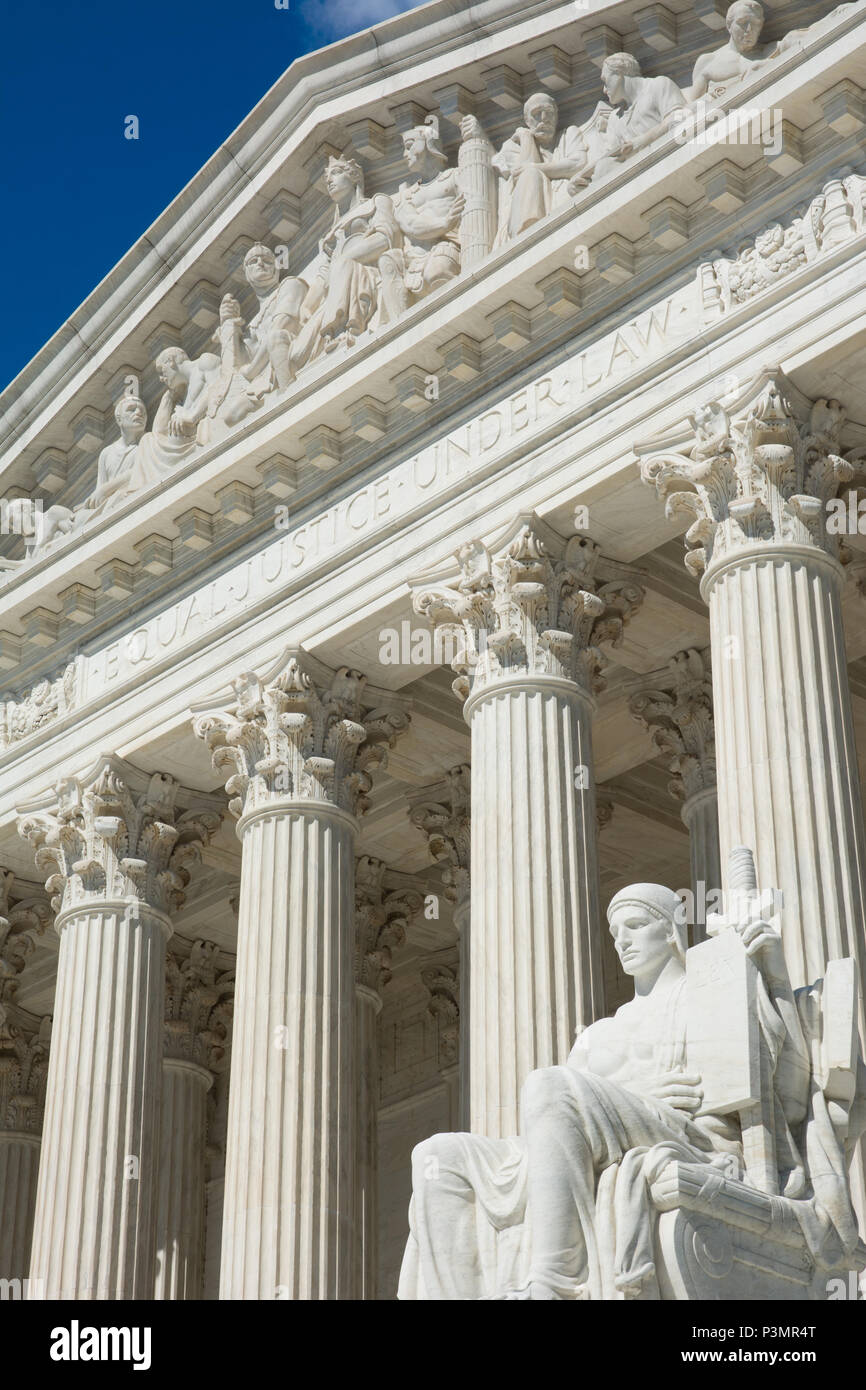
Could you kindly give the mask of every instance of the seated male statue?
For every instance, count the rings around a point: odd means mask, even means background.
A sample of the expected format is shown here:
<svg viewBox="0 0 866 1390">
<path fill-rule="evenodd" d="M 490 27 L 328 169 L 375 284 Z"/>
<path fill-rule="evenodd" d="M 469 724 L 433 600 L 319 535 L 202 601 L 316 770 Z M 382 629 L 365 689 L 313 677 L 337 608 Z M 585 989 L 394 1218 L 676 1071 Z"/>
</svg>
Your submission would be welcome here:
<svg viewBox="0 0 866 1390">
<path fill-rule="evenodd" d="M 403 154 L 413 180 L 402 182 L 393 200 L 393 214 L 402 239 L 385 251 L 379 262 L 380 275 L 394 286 L 391 297 L 383 296 L 380 306 L 380 322 L 385 322 L 388 310 L 393 306 L 400 312 L 460 274 L 460 221 L 464 206 L 464 196 L 459 186 L 457 170 L 447 167 L 447 157 L 441 147 L 438 119 L 430 115 L 422 125 L 414 126 L 403 134 Z"/>
<path fill-rule="evenodd" d="M 401 233 L 394 216 L 393 200 L 385 194 L 365 195 L 363 167 L 353 157 L 330 158 L 325 173 L 325 186 L 335 209 L 330 227 L 319 243 L 319 254 L 302 274 L 310 287 L 301 306 L 301 327 L 291 349 L 291 367 L 295 374 L 322 354 L 353 346 L 365 333 L 373 332 L 382 323 L 396 320 L 405 306 L 405 291 L 393 276 L 383 277 L 378 267 L 385 253 L 401 244 Z"/>
<path fill-rule="evenodd" d="M 73 509 L 59 504 L 52 505 L 40 517 L 33 536 L 28 538 L 30 557 L 38 557 L 50 550 L 64 538 L 76 534 L 97 517 L 113 509 L 126 495 L 140 445 L 147 427 L 147 410 L 138 393 L 136 380 L 133 388 L 126 390 L 115 406 L 114 417 L 120 431 L 120 437 L 103 448 L 98 456 L 96 486 L 83 503 Z"/>
<path fill-rule="evenodd" d="M 558 107 L 553 97 L 545 93 L 530 95 L 524 106 L 524 121 L 506 141 L 491 163 L 499 176 L 499 229 L 493 246 L 498 247 L 512 240 L 558 207 L 567 204 L 567 182 L 586 162 L 586 147 L 580 128 L 570 125 L 557 137 Z M 461 120 L 461 135 L 466 140 L 483 133 L 476 117 L 468 114 Z"/>
<path fill-rule="evenodd" d="M 258 310 L 245 329 L 238 300 L 230 294 L 224 296 L 220 308 L 220 327 L 218 331 L 223 367 L 229 371 L 237 370 L 245 380 L 255 385 L 262 393 L 287 387 L 293 378 L 290 362 L 290 350 L 299 329 L 301 306 L 310 286 L 299 277 L 287 276 L 281 280 L 275 253 L 262 243 L 255 243 L 246 254 L 243 265 L 246 280 L 258 300 Z"/>
<path fill-rule="evenodd" d="M 680 897 L 663 886 L 639 883 L 617 893 L 607 910 L 610 928 L 623 969 L 635 980 L 634 1000 L 580 1032 L 566 1064 L 531 1072 L 521 1092 L 521 1137 L 497 1140 L 474 1134 L 439 1134 L 414 1149 L 410 1232 L 397 1295 L 403 1299 L 472 1299 L 565 1300 L 660 1297 L 651 1185 L 674 1162 L 743 1191 L 744 1140 L 738 1114 L 703 1113 L 702 1078 L 690 1067 L 687 1028 L 686 930 Z M 772 1200 L 791 1208 L 811 1249 L 821 1249 L 835 1230 L 848 1251 L 858 1242 L 843 1166 L 829 1181 L 827 1157 L 835 1141 L 823 1130 L 808 1152 L 818 1155 L 819 1171 L 813 1181 L 792 1137 L 810 1115 L 810 1056 L 784 962 L 780 935 L 768 922 L 746 917 L 737 929 L 745 951 L 757 968 L 758 1039 L 763 1074 L 771 1079 L 779 1194 Z M 862 1098 L 850 1132 L 855 1138 L 866 1122 Z"/>
<path fill-rule="evenodd" d="M 602 83 L 607 99 L 614 108 L 624 105 L 624 111 L 615 110 L 607 120 L 601 156 L 571 176 L 569 191 L 575 193 L 593 179 L 606 176 L 623 161 L 649 144 L 675 122 L 686 106 L 686 98 L 676 83 L 666 76 L 643 77 L 638 60 L 628 53 L 617 53 L 607 57 L 602 66 Z"/>
</svg>

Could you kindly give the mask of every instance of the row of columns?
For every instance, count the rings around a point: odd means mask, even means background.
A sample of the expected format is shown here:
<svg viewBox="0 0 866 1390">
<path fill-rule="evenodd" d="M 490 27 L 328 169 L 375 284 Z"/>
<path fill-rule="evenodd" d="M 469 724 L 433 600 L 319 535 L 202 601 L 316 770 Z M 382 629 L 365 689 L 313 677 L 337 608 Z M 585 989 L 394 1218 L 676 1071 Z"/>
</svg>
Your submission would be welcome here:
<svg viewBox="0 0 866 1390">
<path fill-rule="evenodd" d="M 265 674 L 243 674 L 221 700 L 194 711 L 194 726 L 225 778 L 242 845 L 232 1070 L 227 1123 L 220 1292 L 223 1298 L 349 1298 L 375 1289 L 372 1087 L 379 989 L 412 903 L 391 900 L 380 865 L 356 859 L 356 838 L 373 773 L 409 722 L 405 704 L 346 668 L 335 672 L 296 649 Z M 690 562 L 710 608 L 711 660 L 691 651 L 674 660 L 669 680 L 639 694 L 631 706 L 670 757 L 692 843 L 694 881 L 712 885 L 735 842 L 754 846 L 760 883 L 783 889 L 785 951 L 795 987 L 819 977 L 831 957 L 864 954 L 864 832 L 841 624 L 841 555 L 826 528 L 823 502 L 855 472 L 840 455 L 841 410 L 835 402 L 804 403 L 778 373 L 760 382 L 735 412 L 699 412 L 691 444 L 646 451 L 642 475 L 669 500 L 692 514 Z M 495 1137 L 518 1132 L 520 1085 L 531 1070 L 565 1061 L 577 1029 L 604 1013 L 592 718 L 606 659 L 644 597 L 636 572 L 611 561 L 586 537 L 563 538 L 533 515 L 524 515 L 495 543 L 463 546 L 452 582 L 416 585 L 415 610 L 461 639 L 454 684 L 471 732 L 471 770 L 454 769 L 443 792 L 417 799 L 411 813 L 446 870 L 462 940 L 464 1112 L 473 1131 Z M 194 1049 L 171 1059 L 170 1082 L 161 1090 L 165 946 L 189 867 L 218 820 L 206 799 L 108 758 L 90 777 L 69 780 L 22 814 L 21 828 L 49 876 L 61 946 L 30 1271 L 53 1297 L 151 1297 L 156 1277 L 176 1292 L 190 1276 L 188 1254 L 154 1271 L 154 1233 L 174 1200 L 157 1179 L 184 1161 L 185 1123 L 176 1118 L 160 1165 L 155 1152 L 160 1094 L 199 1127 L 208 1069 Z M 363 949 L 356 944 L 359 914 L 368 927 Z"/>
</svg>

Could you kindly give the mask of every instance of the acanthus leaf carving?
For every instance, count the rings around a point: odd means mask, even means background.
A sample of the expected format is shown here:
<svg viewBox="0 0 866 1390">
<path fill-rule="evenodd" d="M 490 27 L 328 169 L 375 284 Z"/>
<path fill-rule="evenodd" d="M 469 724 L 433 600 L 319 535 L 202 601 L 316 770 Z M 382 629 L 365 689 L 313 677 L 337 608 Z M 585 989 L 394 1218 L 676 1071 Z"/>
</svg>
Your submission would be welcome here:
<svg viewBox="0 0 866 1390">
<path fill-rule="evenodd" d="M 845 411 L 838 400 L 823 398 L 807 404 L 778 368 L 768 369 L 738 407 L 725 407 L 715 400 L 706 403 L 688 418 L 694 436 L 687 452 L 647 452 L 641 459 L 641 478 L 665 500 L 668 518 L 684 511 L 696 518 L 686 533 L 686 566 L 695 576 L 754 543 L 815 547 L 845 564 L 849 557 L 831 521 L 832 509 L 828 506 L 842 485 L 854 479 L 858 466 L 838 453 Z M 690 485 L 691 492 L 677 490 L 680 482 Z"/>
<path fill-rule="evenodd" d="M 414 610 L 437 627 L 455 630 L 463 645 L 451 665 L 459 677 L 452 686 L 461 699 L 508 676 L 552 675 L 569 677 L 591 694 L 603 689 L 604 645 L 617 646 L 622 640 L 624 627 L 643 601 L 638 572 L 606 558 L 592 540 L 580 535 L 565 541 L 533 515 L 521 517 L 509 539 L 492 555 L 477 541 L 458 550 L 459 577 L 451 585 L 416 586 L 413 596 Z"/>
<path fill-rule="evenodd" d="M 229 773 L 226 783 L 232 814 L 238 817 L 280 798 L 325 802 L 357 815 L 367 808 L 373 770 L 386 766 L 388 752 L 410 721 L 397 699 L 382 707 L 379 693 L 368 690 L 364 675 L 345 666 L 334 672 L 298 649 L 282 657 L 278 671 L 265 680 L 250 672 L 231 682 L 235 698 L 225 709 L 197 715 L 193 730 L 209 745 L 217 772 Z"/>
<path fill-rule="evenodd" d="M 87 776 L 62 779 L 51 793 L 19 816 L 18 831 L 33 844 L 37 868 L 48 874 L 46 884 L 55 912 L 66 911 L 105 899 L 126 900 L 168 914 L 182 905 L 190 867 L 220 825 L 221 813 L 214 806 L 194 806 L 196 800 L 206 803 L 208 799 L 181 789 L 175 779 L 165 774 L 143 774 L 122 760 L 106 756 Z M 181 811 L 180 800 L 193 807 Z"/>
<path fill-rule="evenodd" d="M 356 862 L 355 897 L 356 940 L 355 945 L 355 970 L 357 983 L 380 997 L 382 988 L 391 980 L 392 952 L 405 944 L 411 918 L 421 911 L 423 900 L 421 893 L 405 885 L 395 886 L 386 884 L 387 866 L 382 861 L 370 856 L 360 856 Z"/>
<path fill-rule="evenodd" d="M 629 710 L 633 717 L 650 731 L 655 746 L 666 758 L 673 776 L 668 786 L 672 795 L 681 801 L 714 787 L 716 782 L 715 743 L 710 652 L 691 649 L 677 653 L 671 660 L 667 674 L 653 681 L 652 686 L 632 696 L 629 701 Z"/>
<path fill-rule="evenodd" d="M 195 1063 L 212 1072 L 220 1070 L 225 1062 L 234 988 L 234 968 L 223 970 L 218 963 L 219 949 L 214 943 L 199 939 L 193 943 L 185 960 L 173 952 L 167 952 L 164 1049 L 166 1058 Z"/>
</svg>

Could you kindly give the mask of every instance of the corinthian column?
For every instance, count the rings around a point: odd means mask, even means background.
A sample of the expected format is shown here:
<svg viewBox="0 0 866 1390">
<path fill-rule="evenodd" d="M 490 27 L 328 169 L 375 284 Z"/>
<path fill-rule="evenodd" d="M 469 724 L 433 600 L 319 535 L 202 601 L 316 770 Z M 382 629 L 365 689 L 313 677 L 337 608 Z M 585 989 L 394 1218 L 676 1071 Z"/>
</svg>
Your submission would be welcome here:
<svg viewBox="0 0 866 1390">
<path fill-rule="evenodd" d="M 808 402 L 779 371 L 767 372 L 738 406 L 725 409 L 715 402 L 698 412 L 687 452 L 663 451 L 664 440 L 648 446 L 641 473 L 667 500 L 668 514 L 683 510 L 693 517 L 686 565 L 701 578 L 701 591 L 710 609 L 721 861 L 726 871 L 731 848 L 741 843 L 754 848 L 759 883 L 778 885 L 783 893 L 782 928 L 786 960 L 795 988 L 821 978 L 828 960 L 851 955 L 859 958 L 863 991 L 866 846 L 843 634 L 840 595 L 845 554 L 827 522 L 837 508 L 827 506 L 841 485 L 853 478 L 854 467 L 840 456 L 843 410 L 838 401 Z"/>
<path fill-rule="evenodd" d="M 39 936 L 44 932 L 50 916 L 47 902 L 31 898 L 11 903 L 14 875 L 0 870 L 0 1081 L 0 1279 L 24 1280 L 28 1277 L 51 1025 L 51 1018 L 35 1019 L 17 1006 L 16 999 L 20 976 Z"/>
<path fill-rule="evenodd" d="M 202 1297 L 204 1245 L 207 1094 L 224 1057 L 234 973 L 220 970 L 217 964 L 218 949 L 212 942 L 196 941 L 185 961 L 169 953 L 166 964 L 166 997 L 156 1241 L 157 1261 L 155 1299 L 194 1300 Z"/>
<path fill-rule="evenodd" d="M 654 744 L 667 759 L 672 778 L 668 785 L 671 794 L 683 803 L 681 815 L 690 837 L 691 887 L 695 909 L 692 945 L 706 938 L 706 904 L 709 893 L 721 889 L 715 749 L 710 653 L 687 650 L 674 655 L 666 671 L 649 678 L 653 687 L 634 695 L 629 702 L 631 714 L 650 731 Z"/>
<path fill-rule="evenodd" d="M 565 1062 L 577 1028 L 605 1012 L 601 961 L 596 814 L 591 732 L 595 693 L 601 688 L 599 642 L 619 639 L 623 624 L 643 599 L 632 572 L 605 559 L 592 541 L 578 536 L 566 542 L 535 516 L 523 516 L 491 550 L 476 542 L 458 552 L 459 575 L 451 584 L 418 586 L 414 607 L 436 626 L 456 630 L 464 648 L 453 664 L 472 739 L 471 926 L 469 936 L 469 1060 L 471 1129 L 493 1137 L 517 1133 L 520 1085 L 531 1070 Z"/>
<path fill-rule="evenodd" d="M 169 913 L 182 903 L 189 866 L 220 821 L 215 810 L 178 810 L 194 798 L 168 776 L 144 774 L 122 760 L 102 757 L 89 774 L 61 782 L 55 791 L 24 808 L 18 829 L 36 848 L 36 867 L 52 872 L 47 882 L 60 940 L 51 1057 L 49 1065 L 30 1272 L 31 1280 L 42 1280 L 47 1299 L 150 1299 L 154 1288 L 155 1213 L 162 1044 L 165 943 L 171 931 Z"/>
<path fill-rule="evenodd" d="M 467 1001 L 469 997 L 468 965 L 469 955 L 471 843 L 470 816 L 471 768 L 464 764 L 451 769 L 442 781 L 420 789 L 411 799 L 410 818 L 413 824 L 426 835 L 430 856 L 442 866 L 442 878 L 445 898 L 453 904 L 453 920 L 460 937 L 459 985 L 462 1008 L 457 1046 L 459 1123 L 462 1129 L 469 1130 L 471 1122 L 469 1100 L 469 1034 Z"/>
<path fill-rule="evenodd" d="M 356 1100 L 355 1096 L 354 849 L 358 814 L 365 808 L 371 768 L 382 764 L 398 733 L 409 724 L 401 701 L 367 687 L 363 676 L 344 667 L 335 673 L 299 650 L 288 652 L 264 679 L 248 673 L 234 683 L 225 709 L 196 716 L 194 729 L 212 748 L 216 769 L 226 769 L 242 850 L 236 986 L 226 1160 L 221 1297 L 233 1299 L 351 1299 L 356 1293 L 355 1232 Z"/>
<path fill-rule="evenodd" d="M 356 863 L 355 916 L 356 1008 L 357 1032 L 356 1053 L 358 1065 L 357 1092 L 357 1160 L 358 1298 L 375 1301 L 378 1258 L 378 1130 L 379 1074 L 378 1017 L 382 1007 L 382 991 L 391 978 L 392 950 L 404 944 L 410 918 L 420 911 L 423 900 L 420 893 L 407 888 L 387 889 L 385 883 L 386 865 L 378 859 L 362 855 Z"/>
</svg>

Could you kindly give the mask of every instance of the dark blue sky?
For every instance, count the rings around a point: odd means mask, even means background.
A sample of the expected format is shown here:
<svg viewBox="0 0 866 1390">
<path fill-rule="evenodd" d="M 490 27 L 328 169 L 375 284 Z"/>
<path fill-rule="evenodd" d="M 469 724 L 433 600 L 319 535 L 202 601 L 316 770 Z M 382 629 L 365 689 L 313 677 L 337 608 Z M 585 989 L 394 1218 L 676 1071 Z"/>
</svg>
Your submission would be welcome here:
<svg viewBox="0 0 866 1390">
<path fill-rule="evenodd" d="M 6 308 L 0 344 L 0 389 L 12 380 L 252 108 L 296 56 L 413 6 L 418 0 L 289 0 L 290 9 L 277 9 L 274 0 L 150 0 L 130 5 L 108 0 L 4 0 L 0 49 L 0 137 L 4 166 L 0 245 Z M 124 118 L 132 113 L 140 119 L 140 139 L 124 139 Z"/>
</svg>

